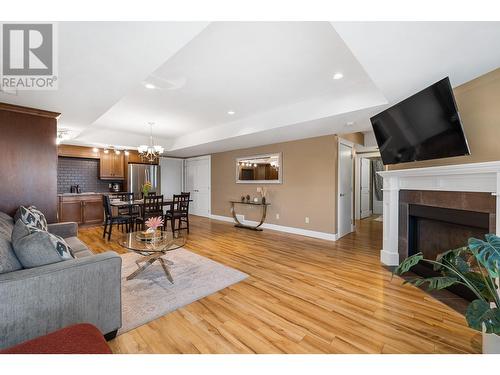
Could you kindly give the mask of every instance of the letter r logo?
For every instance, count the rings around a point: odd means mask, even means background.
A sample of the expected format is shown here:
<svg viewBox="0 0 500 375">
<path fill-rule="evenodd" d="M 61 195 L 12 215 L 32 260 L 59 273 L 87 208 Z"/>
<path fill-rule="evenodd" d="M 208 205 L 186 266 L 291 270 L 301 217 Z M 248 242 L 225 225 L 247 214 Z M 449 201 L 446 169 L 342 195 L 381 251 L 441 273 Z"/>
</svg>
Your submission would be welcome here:
<svg viewBox="0 0 500 375">
<path fill-rule="evenodd" d="M 3 24 L 2 33 L 3 58 L 2 62 L 3 70 L 3 75 L 33 75 L 40 76 L 53 74 L 53 31 L 52 24 Z"/>
</svg>

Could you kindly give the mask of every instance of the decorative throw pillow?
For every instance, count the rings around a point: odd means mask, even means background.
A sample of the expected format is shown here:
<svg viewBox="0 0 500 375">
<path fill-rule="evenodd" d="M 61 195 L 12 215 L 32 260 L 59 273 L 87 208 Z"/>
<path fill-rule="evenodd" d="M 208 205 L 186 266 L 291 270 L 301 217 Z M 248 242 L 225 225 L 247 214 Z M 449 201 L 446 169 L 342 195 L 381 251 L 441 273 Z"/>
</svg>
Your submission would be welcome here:
<svg viewBox="0 0 500 375">
<path fill-rule="evenodd" d="M 52 263 L 68 260 L 73 258 L 71 250 L 64 240 L 60 237 L 30 225 L 26 225 L 21 219 L 16 222 L 12 234 L 13 248 L 17 257 L 24 268 L 30 268 L 37 267 Z"/>
<path fill-rule="evenodd" d="M 14 218 L 15 222 L 19 219 L 23 221 L 26 225 L 30 225 L 42 230 L 47 231 L 48 227 L 46 219 L 43 213 L 34 206 L 30 206 L 27 208 L 23 206 L 20 206 Z"/>
</svg>

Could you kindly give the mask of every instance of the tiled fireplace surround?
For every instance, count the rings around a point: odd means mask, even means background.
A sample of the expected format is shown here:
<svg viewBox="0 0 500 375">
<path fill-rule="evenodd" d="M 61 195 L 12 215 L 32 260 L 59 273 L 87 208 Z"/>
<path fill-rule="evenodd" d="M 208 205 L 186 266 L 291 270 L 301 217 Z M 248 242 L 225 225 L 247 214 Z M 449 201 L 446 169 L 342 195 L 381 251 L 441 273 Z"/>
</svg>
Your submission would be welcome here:
<svg viewBox="0 0 500 375">
<path fill-rule="evenodd" d="M 478 237 L 482 238 L 485 234 L 494 232 L 496 223 L 496 198 L 489 193 L 480 192 L 428 191 L 400 190 L 399 195 L 398 249 L 400 262 L 409 256 L 421 251 L 426 258 L 435 259 L 438 254 L 446 250 L 460 247 L 466 244 L 469 237 Z"/>
<path fill-rule="evenodd" d="M 496 213 L 499 209 L 500 179 L 500 162 L 486 162 L 447 166 L 399 170 L 380 172 L 384 180 L 383 188 L 384 200 L 383 223 L 383 247 L 381 251 L 381 263 L 390 266 L 394 266 L 407 257 L 417 242 L 427 251 L 433 256 L 433 248 L 443 247 L 443 251 L 465 244 L 468 237 L 473 236 L 479 237 L 486 233 L 499 233 L 500 221 Z M 442 247 L 438 241 L 443 241 Z M 415 235 L 422 238 L 415 239 Z"/>
</svg>

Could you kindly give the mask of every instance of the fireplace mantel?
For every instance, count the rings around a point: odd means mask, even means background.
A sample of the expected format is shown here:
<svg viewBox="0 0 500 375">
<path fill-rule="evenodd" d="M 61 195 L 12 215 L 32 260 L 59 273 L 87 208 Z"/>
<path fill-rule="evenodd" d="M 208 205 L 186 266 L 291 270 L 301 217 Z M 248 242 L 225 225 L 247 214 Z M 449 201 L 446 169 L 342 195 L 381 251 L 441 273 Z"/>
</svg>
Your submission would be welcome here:
<svg viewBox="0 0 500 375">
<path fill-rule="evenodd" d="M 457 191 L 464 192 L 487 192 L 496 196 L 496 212 L 500 212 L 500 160 L 495 162 L 475 163 L 456 165 L 409 169 L 378 172 L 383 178 L 383 247 L 381 251 L 381 262 L 386 265 L 394 266 L 399 264 L 398 242 L 399 208 L 399 190 Z M 500 233 L 500 215 L 496 215 L 496 234 Z"/>
</svg>

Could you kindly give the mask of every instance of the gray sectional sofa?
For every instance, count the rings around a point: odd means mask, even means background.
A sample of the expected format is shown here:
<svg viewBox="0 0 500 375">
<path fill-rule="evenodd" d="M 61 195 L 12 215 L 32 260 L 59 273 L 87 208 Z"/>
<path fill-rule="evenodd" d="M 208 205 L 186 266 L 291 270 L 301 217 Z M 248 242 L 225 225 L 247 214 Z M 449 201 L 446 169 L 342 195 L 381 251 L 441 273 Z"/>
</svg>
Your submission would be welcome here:
<svg viewBox="0 0 500 375">
<path fill-rule="evenodd" d="M 0 211 L 0 349 L 6 348 L 24 341 L 41 336 L 66 326 L 77 323 L 92 323 L 108 338 L 112 338 L 121 326 L 121 259 L 119 255 L 112 251 L 95 255 L 77 238 L 78 227 L 76 223 L 65 223 L 49 224 L 49 232 L 63 237 L 74 253 L 75 258 L 34 268 L 23 269 L 12 248 L 11 235 L 14 225 L 14 218 Z"/>
</svg>

